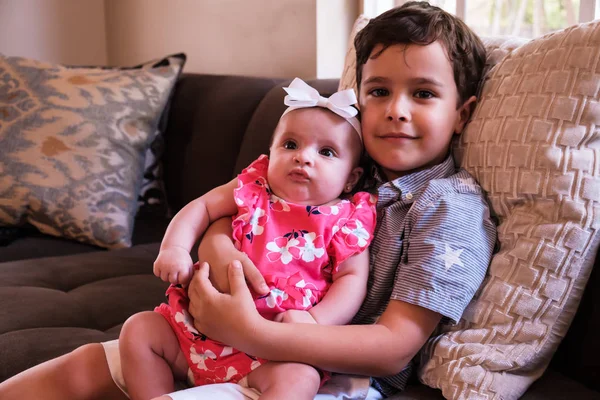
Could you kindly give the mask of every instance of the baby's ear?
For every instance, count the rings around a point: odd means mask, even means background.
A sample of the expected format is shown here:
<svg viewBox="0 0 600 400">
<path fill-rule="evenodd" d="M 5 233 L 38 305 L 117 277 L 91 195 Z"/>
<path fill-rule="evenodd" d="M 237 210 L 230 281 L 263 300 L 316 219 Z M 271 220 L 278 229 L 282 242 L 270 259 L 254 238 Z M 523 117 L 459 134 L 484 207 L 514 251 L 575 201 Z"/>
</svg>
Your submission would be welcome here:
<svg viewBox="0 0 600 400">
<path fill-rule="evenodd" d="M 350 193 L 354 188 L 363 174 L 364 172 L 363 168 L 361 167 L 355 167 L 351 172 L 345 186 L 344 187 L 344 192 L 346 193 Z"/>
<path fill-rule="evenodd" d="M 454 134 L 458 134 L 462 133 L 474 110 L 476 105 L 477 99 L 475 96 L 471 96 L 470 98 L 465 101 L 458 111 L 458 115 L 454 130 Z"/>
</svg>

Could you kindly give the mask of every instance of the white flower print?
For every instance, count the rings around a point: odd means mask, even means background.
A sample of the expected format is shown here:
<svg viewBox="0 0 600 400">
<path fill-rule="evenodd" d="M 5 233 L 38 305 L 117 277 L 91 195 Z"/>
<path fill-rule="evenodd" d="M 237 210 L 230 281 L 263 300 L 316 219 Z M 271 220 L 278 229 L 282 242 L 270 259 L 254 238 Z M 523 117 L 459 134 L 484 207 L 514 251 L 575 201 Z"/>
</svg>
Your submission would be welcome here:
<svg viewBox="0 0 600 400">
<path fill-rule="evenodd" d="M 302 307 L 305 308 L 309 307 L 312 303 L 311 300 L 312 296 L 312 292 L 311 289 L 305 289 L 305 293 L 303 297 L 303 302 Z"/>
<path fill-rule="evenodd" d="M 254 235 L 261 235 L 264 230 L 263 224 L 265 226 L 266 220 L 260 217 L 266 216 L 265 210 L 261 209 L 262 208 L 257 207 L 251 217 L 248 223 L 252 226 L 251 231 Z"/>
<path fill-rule="evenodd" d="M 205 363 L 206 359 L 211 359 L 215 360 L 217 357 L 215 353 L 210 350 L 207 350 L 203 353 L 197 353 L 196 348 L 192 345 L 190 352 L 190 359 L 192 363 L 196 364 L 199 369 L 204 370 L 209 370 Z"/>
<path fill-rule="evenodd" d="M 274 308 L 284 301 L 288 299 L 288 294 L 283 291 L 279 289 L 273 288 L 266 299 L 266 303 L 269 308 Z M 281 302 L 278 302 L 278 298 L 281 298 Z"/>
<path fill-rule="evenodd" d="M 316 240 L 321 238 L 321 236 L 317 237 L 315 232 L 311 232 L 303 235 L 305 242 L 304 247 L 300 248 L 302 260 L 306 262 L 310 262 L 323 256 L 325 252 L 324 247 L 316 247 L 315 242 Z M 322 240 L 319 241 L 322 242 Z"/>
<path fill-rule="evenodd" d="M 188 310 L 182 310 L 181 312 L 177 312 L 175 315 L 175 321 L 179 323 L 183 323 L 186 328 L 190 333 L 198 335 L 199 333 L 195 328 L 193 324 L 193 320 L 191 316 L 187 311 Z"/>
<path fill-rule="evenodd" d="M 290 207 L 286 201 L 282 199 L 275 195 L 271 195 L 271 208 L 273 211 L 284 212 L 288 212 L 290 211 Z"/>
<path fill-rule="evenodd" d="M 227 371 L 226 375 L 223 379 L 224 382 L 228 382 L 231 378 L 238 374 L 238 370 L 232 366 L 227 367 Z"/>
<path fill-rule="evenodd" d="M 363 227 L 362 223 L 358 220 L 351 220 L 342 228 L 342 232 L 347 235 L 346 238 L 346 242 L 350 245 L 357 245 L 360 247 L 364 247 L 367 245 L 370 235 L 368 231 Z M 356 238 L 352 238 L 353 235 Z"/>
<path fill-rule="evenodd" d="M 291 253 L 292 251 L 297 252 L 296 246 L 300 243 L 297 239 L 288 239 L 284 237 L 279 237 L 270 242 L 266 246 L 267 250 L 272 252 L 267 254 L 267 258 L 272 262 L 279 260 L 284 264 L 289 264 L 293 259 L 298 257 Z"/>
<path fill-rule="evenodd" d="M 304 293 L 302 300 L 302 307 L 305 308 L 309 307 L 312 303 L 311 301 L 312 297 L 312 290 L 310 289 L 306 289 L 305 288 Z M 306 283 L 303 279 L 301 280 L 295 284 L 295 287 L 302 289 L 306 287 L 307 285 Z"/>
<path fill-rule="evenodd" d="M 222 351 L 220 355 L 220 357 L 224 357 L 233 354 L 233 348 L 230 346 L 224 346 Z"/>
</svg>

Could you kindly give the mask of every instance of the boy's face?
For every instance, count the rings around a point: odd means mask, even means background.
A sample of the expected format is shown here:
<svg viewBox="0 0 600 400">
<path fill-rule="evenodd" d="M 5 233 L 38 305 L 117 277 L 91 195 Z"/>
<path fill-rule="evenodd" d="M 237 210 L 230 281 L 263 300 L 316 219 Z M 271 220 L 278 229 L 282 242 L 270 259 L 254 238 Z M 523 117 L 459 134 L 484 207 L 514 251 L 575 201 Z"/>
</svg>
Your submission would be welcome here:
<svg viewBox="0 0 600 400">
<path fill-rule="evenodd" d="M 444 160 L 447 155 L 452 136 L 461 132 L 470 114 L 470 108 L 475 99 L 474 95 L 457 108 L 458 94 L 452 67 L 444 48 L 438 41 L 426 46 L 401 44 L 390 46 L 376 58 L 370 58 L 363 67 L 359 98 L 362 128 L 365 148 L 371 157 L 380 165 L 388 180 L 436 165 Z M 379 45 L 374 48 L 372 54 L 377 54 L 383 46 Z"/>
</svg>

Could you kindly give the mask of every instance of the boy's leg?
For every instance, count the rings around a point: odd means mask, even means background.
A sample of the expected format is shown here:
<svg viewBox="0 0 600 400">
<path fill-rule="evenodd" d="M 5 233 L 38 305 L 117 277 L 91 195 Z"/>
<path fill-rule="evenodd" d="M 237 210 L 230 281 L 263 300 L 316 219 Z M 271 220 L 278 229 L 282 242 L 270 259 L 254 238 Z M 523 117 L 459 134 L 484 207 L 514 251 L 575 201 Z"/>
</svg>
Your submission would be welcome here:
<svg viewBox="0 0 600 400">
<path fill-rule="evenodd" d="M 186 358 L 180 348 L 176 334 L 163 316 L 156 312 L 146 311 L 134 315 L 125 322 L 119 338 L 119 350 L 123 375 L 130 398 L 134 400 L 139 398 L 149 399 L 174 391 L 175 380 L 186 380 L 188 367 Z"/>
<path fill-rule="evenodd" d="M 69 353 L 38 365 L 0 383 L 0 399 L 7 400 L 37 399 L 42 400 L 88 400 L 103 399 L 126 400 L 127 398 L 115 384 L 110 373 L 104 350 L 101 344 L 89 344 L 80 347 Z"/>
<path fill-rule="evenodd" d="M 318 371 L 311 366 L 305 364 L 297 363 L 268 362 L 253 370 L 247 377 L 249 386 L 261 392 L 260 400 L 277 399 L 312 400 L 319 389 L 321 377 Z"/>
</svg>

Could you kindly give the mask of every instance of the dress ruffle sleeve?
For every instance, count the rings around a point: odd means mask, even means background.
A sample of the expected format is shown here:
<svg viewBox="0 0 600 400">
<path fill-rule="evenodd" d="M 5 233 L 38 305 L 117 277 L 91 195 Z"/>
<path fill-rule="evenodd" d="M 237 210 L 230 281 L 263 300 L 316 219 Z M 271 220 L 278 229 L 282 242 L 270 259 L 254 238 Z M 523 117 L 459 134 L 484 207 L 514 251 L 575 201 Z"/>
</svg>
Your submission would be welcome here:
<svg viewBox="0 0 600 400">
<path fill-rule="evenodd" d="M 351 200 L 353 209 L 346 218 L 342 218 L 334 225 L 332 238 L 328 248 L 328 252 L 332 265 L 332 272 L 336 273 L 340 264 L 350 257 L 363 251 L 370 245 L 373 235 L 376 223 L 376 196 L 370 194 L 365 192 L 359 192 L 354 195 Z"/>
<path fill-rule="evenodd" d="M 234 199 L 238 208 L 238 213 L 233 217 L 232 226 L 233 231 L 232 236 L 237 248 L 243 236 L 252 234 L 252 224 L 248 224 L 253 216 L 258 219 L 267 217 L 262 209 L 264 215 L 259 215 L 261 210 L 256 210 L 256 205 L 261 196 L 268 195 L 269 191 L 267 181 L 268 157 L 262 154 L 258 159 L 253 162 L 238 175 L 238 186 L 234 191 Z"/>
</svg>

